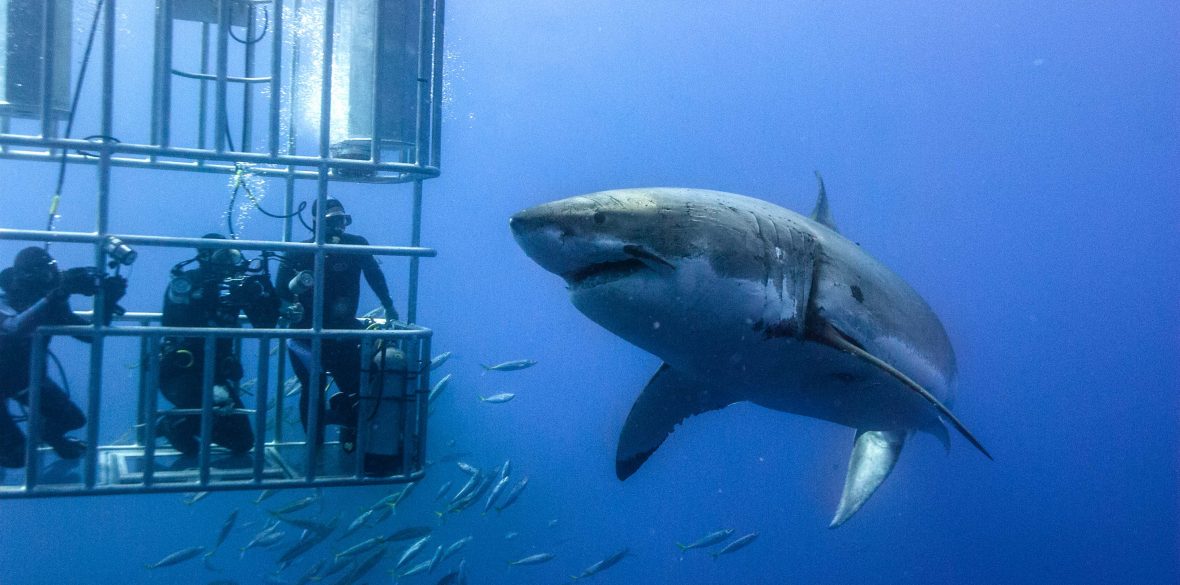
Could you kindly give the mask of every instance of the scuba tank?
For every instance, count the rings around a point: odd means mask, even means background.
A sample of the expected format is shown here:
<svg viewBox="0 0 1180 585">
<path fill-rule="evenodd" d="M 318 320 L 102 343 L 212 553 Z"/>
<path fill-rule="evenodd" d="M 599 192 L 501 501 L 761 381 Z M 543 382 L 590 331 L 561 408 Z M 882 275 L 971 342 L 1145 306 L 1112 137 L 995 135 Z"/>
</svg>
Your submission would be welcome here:
<svg viewBox="0 0 1180 585">
<path fill-rule="evenodd" d="M 385 477 L 406 472 L 402 465 L 404 452 L 415 453 L 418 446 L 409 444 L 412 438 L 405 432 L 411 380 L 404 352 L 387 342 L 381 344 L 372 358 L 371 383 L 361 389 L 359 412 L 359 424 L 367 426 L 367 439 L 364 445 L 364 469 L 366 476 Z"/>
</svg>

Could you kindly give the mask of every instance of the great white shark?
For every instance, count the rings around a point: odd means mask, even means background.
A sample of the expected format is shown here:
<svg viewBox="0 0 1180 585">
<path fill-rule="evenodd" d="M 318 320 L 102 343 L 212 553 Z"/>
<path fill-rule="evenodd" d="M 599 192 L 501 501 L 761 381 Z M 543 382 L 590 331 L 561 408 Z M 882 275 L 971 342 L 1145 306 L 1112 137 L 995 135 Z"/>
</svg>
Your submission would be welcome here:
<svg viewBox="0 0 1180 585">
<path fill-rule="evenodd" d="M 621 481 L 635 473 L 683 419 L 745 400 L 775 410 L 831 421 L 857 430 L 844 486 L 831 527 L 839 526 L 860 508 L 891 472 L 908 437 L 918 431 L 930 433 L 949 446 L 945 420 L 990 459 L 988 452 L 949 409 L 955 398 L 956 359 L 945 329 L 931 308 L 906 282 L 838 232 L 830 212 L 823 182 L 819 177 L 819 197 L 810 218 L 762 200 L 724 192 L 679 188 L 646 188 L 605 191 L 550 202 L 516 213 L 509 222 L 516 240 L 535 263 L 566 280 L 573 306 L 605 328 L 664 361 L 633 406 L 619 437 L 616 472 Z"/>
</svg>

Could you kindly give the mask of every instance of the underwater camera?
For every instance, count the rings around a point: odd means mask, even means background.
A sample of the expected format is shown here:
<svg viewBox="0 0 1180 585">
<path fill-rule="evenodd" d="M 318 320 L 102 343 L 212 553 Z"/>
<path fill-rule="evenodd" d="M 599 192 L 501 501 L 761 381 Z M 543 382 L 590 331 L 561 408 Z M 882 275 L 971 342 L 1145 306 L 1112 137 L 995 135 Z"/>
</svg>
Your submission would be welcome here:
<svg viewBox="0 0 1180 585">
<path fill-rule="evenodd" d="M 119 238 L 110 235 L 106 240 L 103 248 L 105 253 L 109 256 L 111 260 L 110 264 L 112 268 L 119 265 L 126 266 L 132 265 L 137 259 L 137 252 Z"/>
</svg>

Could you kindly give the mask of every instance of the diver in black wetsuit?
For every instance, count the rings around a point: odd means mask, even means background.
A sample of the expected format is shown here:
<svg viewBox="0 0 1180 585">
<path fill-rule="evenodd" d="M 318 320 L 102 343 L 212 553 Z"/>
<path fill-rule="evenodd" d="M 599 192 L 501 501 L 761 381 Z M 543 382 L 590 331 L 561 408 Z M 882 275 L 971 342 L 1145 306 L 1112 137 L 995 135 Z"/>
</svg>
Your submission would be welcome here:
<svg viewBox="0 0 1180 585">
<path fill-rule="evenodd" d="M 375 258 L 367 254 L 326 254 L 324 266 L 323 329 L 361 329 L 362 325 L 356 318 L 360 292 L 360 278 L 362 274 L 384 308 L 386 319 L 395 320 L 399 317 L 392 303 L 384 275 Z M 351 452 L 355 445 L 355 429 L 361 378 L 360 342 L 358 338 L 323 339 L 321 354 L 322 373 L 317 387 L 323 389 L 327 384 L 326 374 L 330 374 L 340 391 L 329 399 L 329 409 L 321 410 L 319 438 L 323 440 L 323 424 L 341 424 L 341 442 L 345 450 Z M 278 272 L 276 287 L 282 299 L 303 306 L 302 317 L 291 328 L 311 328 L 313 317 L 312 307 L 314 291 L 309 286 L 292 289 L 292 281 L 301 272 L 312 273 L 314 266 L 314 253 L 294 252 L 287 255 Z M 338 200 L 329 198 L 326 202 L 323 219 L 327 231 L 325 243 L 363 246 L 369 243 L 362 236 L 344 233 L 352 219 Z M 293 369 L 301 382 L 300 413 L 305 431 L 308 423 L 309 381 L 312 356 L 310 339 L 294 339 L 288 345 Z M 319 218 L 313 205 L 313 217 Z M 314 237 L 304 242 L 315 242 Z"/>
<path fill-rule="evenodd" d="M 104 288 L 105 309 L 99 312 L 108 323 L 117 302 L 126 291 L 126 280 L 120 276 L 103 277 L 93 268 L 75 268 L 60 272 L 54 260 L 44 248 L 28 247 L 18 252 L 13 266 L 0 273 L 0 352 L 0 467 L 17 468 L 25 466 L 26 437 L 12 418 L 6 400 L 12 399 L 24 405 L 28 405 L 31 376 L 32 334 L 37 327 L 48 325 L 90 325 L 89 321 L 73 313 L 67 300 L 71 294 L 94 295 L 100 286 Z M 61 459 L 78 459 L 85 451 L 85 443 L 65 435 L 70 431 L 84 427 L 87 419 L 81 410 L 58 385 L 42 372 L 40 412 L 42 418 L 41 437 Z M 90 337 L 78 336 L 79 340 L 89 343 Z"/>
<path fill-rule="evenodd" d="M 237 249 L 201 249 L 195 259 L 176 265 L 164 299 L 162 325 L 168 327 L 239 327 L 239 313 L 244 312 L 253 327 L 270 328 L 277 324 L 279 300 L 264 269 L 251 269 Z M 254 437 L 247 414 L 226 414 L 229 410 L 243 408 L 239 386 L 243 373 L 242 365 L 234 353 L 232 339 L 224 338 L 215 341 L 216 355 L 213 384 L 214 415 L 211 442 L 238 454 L 247 452 L 253 447 Z M 179 409 L 198 409 L 202 407 L 204 342 L 200 337 L 182 338 L 169 337 L 164 340 L 161 355 L 159 384 L 162 394 Z M 166 438 L 175 449 L 185 455 L 198 454 L 201 421 L 198 415 L 166 416 L 159 421 L 158 433 Z M 196 260 L 197 269 L 183 270 L 184 266 Z M 206 234 L 205 238 L 224 239 L 220 234 Z"/>
</svg>

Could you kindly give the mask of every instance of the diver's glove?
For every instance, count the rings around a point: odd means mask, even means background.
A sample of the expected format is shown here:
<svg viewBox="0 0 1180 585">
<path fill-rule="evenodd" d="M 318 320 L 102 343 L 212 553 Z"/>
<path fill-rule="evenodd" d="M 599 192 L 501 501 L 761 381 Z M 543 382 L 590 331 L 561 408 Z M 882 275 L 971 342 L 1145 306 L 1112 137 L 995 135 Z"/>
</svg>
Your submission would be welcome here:
<svg viewBox="0 0 1180 585">
<path fill-rule="evenodd" d="M 397 311 L 393 306 L 392 302 L 383 303 L 384 315 L 387 322 L 391 321 L 395 321 L 399 320 L 399 315 Z"/>
<path fill-rule="evenodd" d="M 212 389 L 213 393 L 213 406 L 214 410 L 227 411 L 234 409 L 233 397 L 228 388 L 224 385 L 214 385 Z"/>
<path fill-rule="evenodd" d="M 113 275 L 104 278 L 102 283 L 105 297 L 108 302 L 116 302 L 124 297 L 127 291 L 128 286 L 128 282 L 126 278 L 120 275 Z"/>
</svg>

